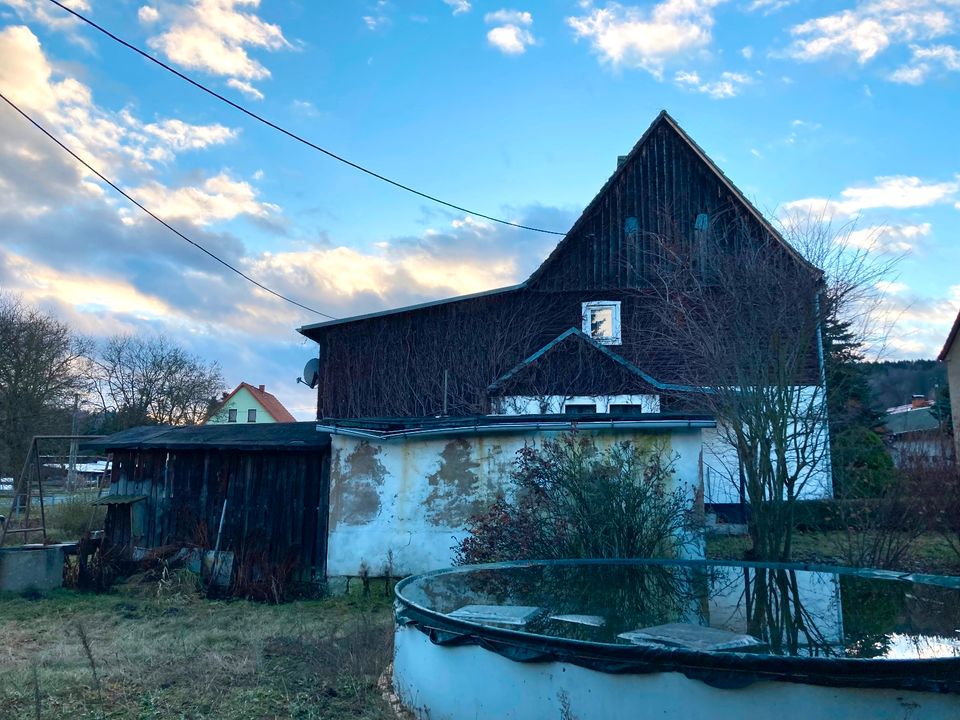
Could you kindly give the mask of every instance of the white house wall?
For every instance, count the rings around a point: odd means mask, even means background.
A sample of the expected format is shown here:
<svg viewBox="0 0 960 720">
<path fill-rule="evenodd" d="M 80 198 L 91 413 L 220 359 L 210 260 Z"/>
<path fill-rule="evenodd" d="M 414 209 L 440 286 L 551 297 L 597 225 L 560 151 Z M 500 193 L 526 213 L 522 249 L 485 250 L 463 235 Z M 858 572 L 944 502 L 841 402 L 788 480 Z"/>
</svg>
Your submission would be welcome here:
<svg viewBox="0 0 960 720">
<path fill-rule="evenodd" d="M 719 420 L 717 428 L 704 430 L 704 485 L 706 502 L 715 504 L 740 503 L 740 486 L 739 457 L 735 446 L 726 440 L 723 423 Z M 813 430 L 812 449 L 805 455 L 815 461 L 810 468 L 800 473 L 799 482 L 803 484 L 798 493 L 798 499 L 808 500 L 832 497 L 833 491 L 828 427 L 825 417 Z M 818 387 L 800 387 L 799 404 L 810 403 L 822 392 Z M 796 467 L 797 457 L 787 458 L 792 468 Z"/>
<path fill-rule="evenodd" d="M 610 413 L 610 405 L 624 405 L 639 406 L 642 413 L 660 413 L 660 397 L 656 395 L 623 395 L 575 396 L 545 395 L 547 396 L 507 396 L 495 399 L 496 407 L 496 415 L 564 414 L 566 405 L 575 405 L 592 404 L 596 405 L 598 413 Z"/>
<path fill-rule="evenodd" d="M 546 437 L 557 434 L 532 431 L 525 433 L 497 433 L 439 438 L 409 438 L 386 440 L 364 440 L 342 435 L 332 435 L 330 505 L 327 570 L 328 576 L 357 576 L 363 563 L 374 576 L 384 574 L 392 552 L 392 574 L 403 575 L 450 567 L 453 562 L 453 546 L 468 535 L 465 528 L 470 517 L 484 510 L 506 487 L 518 450 L 527 445 L 538 445 Z M 675 480 L 683 486 L 692 504 L 702 490 L 700 475 L 701 430 L 677 430 L 670 432 L 604 432 L 594 436 L 599 446 L 630 440 L 641 446 L 663 444 L 676 454 Z M 699 542 L 691 552 L 692 556 L 703 555 Z"/>
</svg>

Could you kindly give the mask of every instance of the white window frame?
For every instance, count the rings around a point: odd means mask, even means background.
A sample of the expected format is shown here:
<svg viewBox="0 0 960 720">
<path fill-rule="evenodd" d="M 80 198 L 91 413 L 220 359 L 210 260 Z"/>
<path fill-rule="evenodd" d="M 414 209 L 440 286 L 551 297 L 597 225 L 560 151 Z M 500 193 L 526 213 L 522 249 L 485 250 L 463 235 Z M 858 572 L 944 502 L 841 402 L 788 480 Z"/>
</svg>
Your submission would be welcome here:
<svg viewBox="0 0 960 720">
<path fill-rule="evenodd" d="M 582 303 L 582 330 L 589 337 L 597 342 L 607 345 L 622 345 L 620 301 L 590 301 Z M 608 337 L 594 337 L 591 332 L 592 317 L 593 311 L 603 309 L 612 309 L 612 335 Z"/>
</svg>

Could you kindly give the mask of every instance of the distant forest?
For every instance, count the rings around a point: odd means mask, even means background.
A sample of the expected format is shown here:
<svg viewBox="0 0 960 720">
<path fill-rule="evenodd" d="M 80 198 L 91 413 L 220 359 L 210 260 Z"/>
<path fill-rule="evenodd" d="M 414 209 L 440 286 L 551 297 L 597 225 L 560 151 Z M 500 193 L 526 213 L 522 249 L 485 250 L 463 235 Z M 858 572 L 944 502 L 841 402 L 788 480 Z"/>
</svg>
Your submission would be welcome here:
<svg viewBox="0 0 960 720">
<path fill-rule="evenodd" d="M 881 412 L 887 408 L 909 403 L 913 394 L 921 394 L 931 400 L 935 399 L 937 388 L 946 388 L 946 366 L 933 360 L 905 360 L 901 361 L 875 362 L 862 363 L 871 391 L 873 410 Z"/>
</svg>

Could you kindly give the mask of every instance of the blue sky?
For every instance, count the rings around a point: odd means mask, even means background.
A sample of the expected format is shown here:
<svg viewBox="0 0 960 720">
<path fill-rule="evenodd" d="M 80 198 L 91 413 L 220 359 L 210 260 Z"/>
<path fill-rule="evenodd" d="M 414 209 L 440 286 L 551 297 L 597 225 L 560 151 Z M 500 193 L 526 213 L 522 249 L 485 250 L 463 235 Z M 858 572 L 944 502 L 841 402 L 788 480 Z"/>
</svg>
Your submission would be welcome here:
<svg viewBox="0 0 960 720">
<path fill-rule="evenodd" d="M 960 0 L 667 0 L 638 3 L 571 1 L 491 3 L 472 0 L 333 2 L 230 0 L 72 0 L 67 4 L 235 100 L 355 162 L 474 210 L 564 232 L 660 110 L 666 108 L 769 218 L 825 210 L 837 226 L 857 222 L 848 241 L 903 256 L 880 312 L 894 324 L 884 357 L 935 357 L 960 303 Z M 517 283 L 552 249 L 556 237 L 496 226 L 408 195 L 312 152 L 187 85 L 69 17 L 46 0 L 0 0 L 0 90 L 159 215 L 269 286 L 336 317 Z M 315 349 L 293 330 L 317 317 L 255 291 L 115 196 L 5 106 L 0 108 L 0 286 L 46 308 L 95 338 L 118 332 L 164 332 L 200 355 L 222 363 L 228 383 L 264 383 L 301 419 L 311 418 L 315 394 L 293 381 Z"/>
</svg>

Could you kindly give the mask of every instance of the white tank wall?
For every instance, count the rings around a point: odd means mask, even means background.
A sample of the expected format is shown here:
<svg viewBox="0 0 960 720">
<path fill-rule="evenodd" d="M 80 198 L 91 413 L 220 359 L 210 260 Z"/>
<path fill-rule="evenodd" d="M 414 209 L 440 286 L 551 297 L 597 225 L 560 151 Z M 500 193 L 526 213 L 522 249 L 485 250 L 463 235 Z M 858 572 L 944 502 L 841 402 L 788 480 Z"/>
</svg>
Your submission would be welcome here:
<svg viewBox="0 0 960 720">
<path fill-rule="evenodd" d="M 477 718 L 496 718 L 504 720 L 538 720 L 545 718 L 607 719 L 616 717 L 666 720 L 772 718 L 779 720 L 904 720 L 960 718 L 960 696 L 906 691 L 824 687 L 783 682 L 759 682 L 738 690 L 717 689 L 678 673 L 608 674 L 565 663 L 520 663 L 475 646 L 436 646 L 415 627 L 403 626 L 396 629 L 393 680 L 395 692 L 416 717 L 423 720 L 473 720 Z"/>
<path fill-rule="evenodd" d="M 327 576 L 357 575 L 363 562 L 374 576 L 383 574 L 392 551 L 393 575 L 413 574 L 453 566 L 453 546 L 467 535 L 465 527 L 471 516 L 484 510 L 504 489 L 515 462 L 517 450 L 527 445 L 537 445 L 545 437 L 557 433 L 506 433 L 437 438 L 416 437 L 383 441 L 368 441 L 341 435 L 332 436 L 330 507 L 327 564 Z M 665 443 L 677 457 L 674 476 L 681 481 L 692 504 L 701 488 L 700 470 L 701 430 L 679 430 L 671 432 L 603 432 L 595 435 L 599 445 L 629 440 L 639 444 Z M 703 557 L 702 537 L 697 539 L 689 553 L 691 557 Z"/>
</svg>

